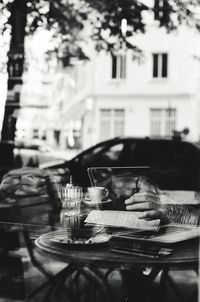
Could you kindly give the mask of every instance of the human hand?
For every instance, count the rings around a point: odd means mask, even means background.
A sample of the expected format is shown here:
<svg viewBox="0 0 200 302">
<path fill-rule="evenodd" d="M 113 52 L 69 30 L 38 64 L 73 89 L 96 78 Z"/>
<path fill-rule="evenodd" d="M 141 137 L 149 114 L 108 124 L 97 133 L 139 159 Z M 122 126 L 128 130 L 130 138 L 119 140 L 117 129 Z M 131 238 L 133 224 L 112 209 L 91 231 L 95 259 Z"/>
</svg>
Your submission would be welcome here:
<svg viewBox="0 0 200 302">
<path fill-rule="evenodd" d="M 148 180 L 147 178 L 140 177 L 138 181 L 138 186 L 139 192 L 134 194 L 129 198 L 125 200 L 126 210 L 142 212 L 137 218 L 149 220 L 159 219 L 162 221 L 166 221 L 166 216 L 165 209 L 161 203 L 160 200 L 159 188 Z"/>
</svg>

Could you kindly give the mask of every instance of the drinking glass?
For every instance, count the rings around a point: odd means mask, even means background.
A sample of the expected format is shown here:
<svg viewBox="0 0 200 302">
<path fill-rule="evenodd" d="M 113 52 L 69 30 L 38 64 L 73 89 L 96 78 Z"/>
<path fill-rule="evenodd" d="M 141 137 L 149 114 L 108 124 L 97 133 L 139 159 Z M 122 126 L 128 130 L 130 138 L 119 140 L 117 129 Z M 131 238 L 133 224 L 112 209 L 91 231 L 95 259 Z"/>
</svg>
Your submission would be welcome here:
<svg viewBox="0 0 200 302">
<path fill-rule="evenodd" d="M 83 191 L 82 187 L 78 186 L 74 186 L 70 184 L 70 185 L 63 186 L 61 189 L 61 198 L 62 206 L 61 219 L 61 223 L 63 223 L 65 228 L 70 230 L 71 229 L 78 228 L 80 223 L 80 211 L 81 203 L 83 199 Z"/>
<path fill-rule="evenodd" d="M 83 198 L 83 191 L 82 187 L 78 186 L 63 186 L 61 190 L 61 197 L 62 207 L 65 211 L 65 213 L 69 216 L 76 215 L 80 213 L 80 208 L 81 202 Z"/>
</svg>

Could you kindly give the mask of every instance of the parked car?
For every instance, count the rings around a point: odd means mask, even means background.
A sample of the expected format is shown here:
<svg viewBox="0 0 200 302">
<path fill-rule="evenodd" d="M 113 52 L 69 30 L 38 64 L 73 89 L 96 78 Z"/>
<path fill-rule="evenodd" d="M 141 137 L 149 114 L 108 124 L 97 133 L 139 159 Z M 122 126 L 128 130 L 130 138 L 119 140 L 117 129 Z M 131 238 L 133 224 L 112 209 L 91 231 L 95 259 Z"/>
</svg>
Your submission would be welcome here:
<svg viewBox="0 0 200 302">
<path fill-rule="evenodd" d="M 9 141 L 0 141 L 0 179 L 9 171 L 17 168 L 26 167 L 37 167 L 41 164 L 47 162 L 51 162 L 55 160 L 62 162 L 68 158 L 72 158 L 70 152 L 63 152 L 52 148 L 44 142 L 39 140 L 34 140 L 30 141 L 15 141 L 17 142 Z"/>
<path fill-rule="evenodd" d="M 87 167 L 110 166 L 147 166 L 151 167 L 151 176 L 153 179 L 161 188 L 171 190 L 195 190 L 199 188 L 200 174 L 200 145 L 195 143 L 172 139 L 138 138 L 131 137 L 127 138 L 119 137 L 102 142 L 82 152 L 70 160 L 50 163 L 40 165 L 41 168 L 56 170 L 58 174 L 62 174 L 66 176 L 72 175 L 73 182 L 83 186 L 87 186 L 90 184 L 87 172 Z"/>
<path fill-rule="evenodd" d="M 52 161 L 56 159 L 61 159 L 65 157 L 67 155 L 56 150 L 55 150 L 44 142 L 39 140 L 32 140 L 30 141 L 16 141 L 15 144 L 14 151 L 14 155 L 17 168 L 18 167 L 37 167 L 41 164 L 47 162 Z"/>
</svg>

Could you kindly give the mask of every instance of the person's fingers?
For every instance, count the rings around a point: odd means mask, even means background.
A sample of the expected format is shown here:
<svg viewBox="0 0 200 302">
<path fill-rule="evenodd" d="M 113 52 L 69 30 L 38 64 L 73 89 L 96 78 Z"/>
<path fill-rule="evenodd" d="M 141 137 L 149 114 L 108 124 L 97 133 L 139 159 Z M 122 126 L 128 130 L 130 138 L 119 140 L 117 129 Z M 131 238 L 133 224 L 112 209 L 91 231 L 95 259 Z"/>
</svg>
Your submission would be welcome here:
<svg viewBox="0 0 200 302">
<path fill-rule="evenodd" d="M 126 206 L 126 210 L 139 211 L 147 211 L 152 209 L 153 208 L 153 204 L 149 202 L 141 202 L 139 203 L 135 203 L 127 205 Z"/>
<path fill-rule="evenodd" d="M 125 204 L 130 204 L 134 202 L 143 202 L 147 200 L 149 195 L 148 194 L 147 192 L 142 192 L 144 193 L 136 193 L 129 198 L 130 199 L 125 200 Z"/>
<path fill-rule="evenodd" d="M 133 195 L 124 201 L 126 205 L 131 204 L 134 202 L 134 195 Z"/>
<path fill-rule="evenodd" d="M 155 210 L 150 210 L 152 211 L 146 211 L 142 213 L 137 217 L 140 219 L 145 219 L 152 220 L 161 218 L 158 216 L 160 215 L 159 211 Z"/>
<path fill-rule="evenodd" d="M 143 202 L 147 201 L 151 201 L 153 202 L 158 201 L 159 197 L 157 194 L 150 192 L 140 192 L 142 193 L 138 192 L 140 193 L 136 193 L 129 198 L 125 200 L 125 204 L 127 205 L 135 203 Z"/>
</svg>

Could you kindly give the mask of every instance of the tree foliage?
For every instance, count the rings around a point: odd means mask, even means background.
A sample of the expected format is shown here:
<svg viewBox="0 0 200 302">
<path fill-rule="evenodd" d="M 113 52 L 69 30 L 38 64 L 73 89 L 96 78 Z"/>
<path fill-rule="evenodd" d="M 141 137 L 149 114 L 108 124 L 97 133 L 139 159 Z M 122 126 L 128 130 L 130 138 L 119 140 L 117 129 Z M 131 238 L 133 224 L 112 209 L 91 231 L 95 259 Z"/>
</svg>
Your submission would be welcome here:
<svg viewBox="0 0 200 302">
<path fill-rule="evenodd" d="M 91 29 L 89 38 L 94 41 L 97 51 L 104 51 L 114 52 L 124 47 L 133 51 L 134 56 L 140 56 L 141 52 L 133 42 L 131 38 L 138 33 L 145 33 L 147 20 L 146 22 L 145 13 L 155 19 L 159 27 L 165 27 L 167 31 L 177 30 L 180 24 L 184 24 L 196 28 L 199 32 L 200 28 L 200 0 L 104 0 L 26 0 L 26 8 L 25 13 L 27 17 L 26 30 L 26 34 L 31 34 L 35 32 L 38 27 L 44 27 L 53 31 L 53 36 L 56 40 L 55 47 L 51 51 L 55 52 L 65 65 L 68 65 L 71 57 L 76 57 L 80 59 L 88 59 L 82 47 L 82 43 L 85 39 L 84 32 L 85 28 L 89 25 Z M 7 11 L 12 12 L 12 8 L 15 2 L 20 0 L 0 0 L 0 9 L 5 13 Z M 127 21 L 127 26 L 126 37 L 121 33 L 121 21 L 124 17 Z M 12 19 L 12 13 L 4 24 L 3 31 L 8 26 Z"/>
</svg>

